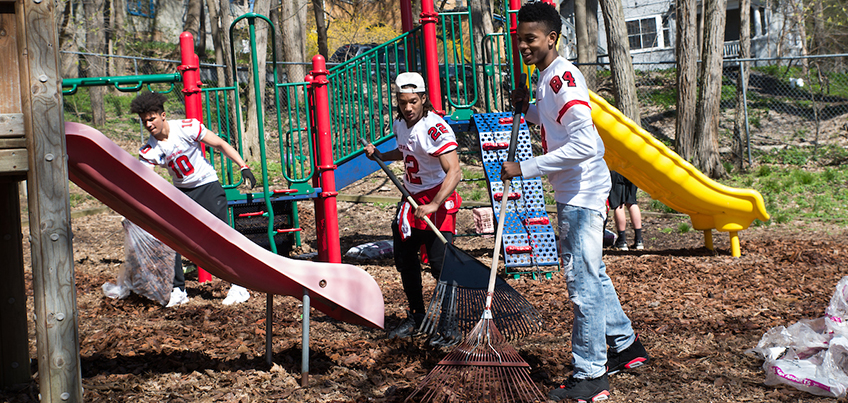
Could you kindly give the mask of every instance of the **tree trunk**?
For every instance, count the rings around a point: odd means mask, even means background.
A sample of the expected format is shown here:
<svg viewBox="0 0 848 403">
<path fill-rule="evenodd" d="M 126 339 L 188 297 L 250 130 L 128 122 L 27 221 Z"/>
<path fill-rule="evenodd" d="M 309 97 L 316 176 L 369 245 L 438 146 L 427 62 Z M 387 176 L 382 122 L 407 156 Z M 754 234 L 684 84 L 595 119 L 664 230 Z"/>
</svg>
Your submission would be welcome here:
<svg viewBox="0 0 848 403">
<path fill-rule="evenodd" d="M 306 0 L 284 0 L 282 3 L 282 10 L 281 15 L 284 16 L 281 29 L 283 54 L 284 60 L 291 62 L 302 62 L 307 61 L 306 48 L 305 44 L 306 40 L 306 29 L 307 9 L 305 5 Z M 302 81 L 305 76 L 307 71 L 307 67 L 303 65 L 287 65 L 286 69 L 289 82 L 295 82 Z"/>
<path fill-rule="evenodd" d="M 597 62 L 597 39 L 598 35 L 597 12 L 597 0 L 575 0 L 574 6 L 575 26 L 577 41 L 577 61 L 580 65 L 579 68 L 583 74 L 588 88 L 593 91 L 597 91 L 597 66 L 584 64 Z"/>
<path fill-rule="evenodd" d="M 696 0 L 677 0 L 676 54 L 677 66 L 677 113 L 675 143 L 674 145 L 677 153 L 686 160 L 691 161 L 694 151 L 694 131 L 696 120 L 697 92 L 697 77 L 698 35 L 696 31 L 697 21 L 697 9 Z"/>
<path fill-rule="evenodd" d="M 209 0 L 212 1 L 219 1 L 219 5 L 218 10 L 221 24 L 219 32 L 221 43 L 221 47 L 223 51 L 224 64 L 227 66 L 224 70 L 225 72 L 226 86 L 230 86 L 234 85 L 234 76 L 236 69 L 236 67 L 233 62 L 232 46 L 229 34 L 230 27 L 233 21 L 230 11 L 230 0 Z M 242 131 L 240 127 L 238 131 Z"/>
<path fill-rule="evenodd" d="M 200 60 L 207 60 L 206 49 L 206 43 L 207 39 L 206 30 L 206 18 L 205 7 L 203 7 L 204 0 L 199 0 L 199 4 L 200 11 L 199 18 L 198 35 L 196 39 L 196 54 L 198 55 Z"/>
<path fill-rule="evenodd" d="M 707 28 L 704 32 L 704 56 L 700 69 L 700 79 L 702 84 L 699 90 L 699 99 L 694 144 L 693 164 L 706 175 L 712 178 L 720 178 L 726 175 L 725 169 L 721 163 L 718 151 L 718 119 L 720 115 L 720 102 L 722 78 L 722 53 L 726 16 L 725 18 L 726 0 L 707 0 L 705 23 Z"/>
<path fill-rule="evenodd" d="M 202 7 L 201 0 L 188 0 L 188 7 L 186 11 L 186 18 L 184 24 L 183 30 L 192 34 L 194 40 L 195 48 L 197 48 L 199 37 L 200 20 Z"/>
<path fill-rule="evenodd" d="M 312 4 L 316 22 L 318 52 L 325 58 L 325 60 L 329 58 L 328 44 L 327 29 L 327 25 L 325 19 L 325 11 L 323 5 L 323 0 L 312 0 Z"/>
<path fill-rule="evenodd" d="M 631 60 L 629 44 L 622 4 L 620 0 L 603 0 L 601 4 L 607 33 L 607 46 L 609 55 L 614 88 L 614 96 L 618 109 L 635 123 L 641 126 L 641 122 L 638 101 L 636 96 L 635 75 Z"/>
<path fill-rule="evenodd" d="M 485 100 L 482 94 L 482 90 L 484 81 L 483 58 L 484 54 L 483 41 L 486 35 L 494 32 L 493 22 L 493 16 L 490 0 L 471 0 L 471 18 L 473 29 L 473 36 L 475 51 L 476 75 L 477 84 L 474 88 L 478 89 L 477 98 L 477 105 L 481 107 L 485 107 Z M 499 76 L 492 76 L 496 79 Z"/>
<path fill-rule="evenodd" d="M 126 4 L 125 0 L 112 0 L 112 11 L 111 30 L 114 46 L 114 54 L 123 56 L 125 53 L 125 48 L 126 42 L 124 29 L 126 16 Z M 112 58 L 113 72 L 110 74 L 121 76 L 128 75 L 127 68 L 127 59 L 121 58 Z"/>
<path fill-rule="evenodd" d="M 733 159 L 737 172 L 741 172 L 744 166 L 745 154 L 744 156 L 746 131 L 745 120 L 745 102 L 743 90 L 744 86 L 743 83 L 747 83 L 748 77 L 747 62 L 740 62 L 736 92 L 736 112 L 734 128 L 734 136 Z M 740 0 L 740 25 L 739 52 L 738 57 L 741 59 L 746 59 L 751 57 L 750 42 L 750 18 L 751 0 Z"/>
<path fill-rule="evenodd" d="M 59 45 L 61 51 L 77 51 L 76 34 L 76 22 L 75 17 L 71 12 L 71 1 L 63 1 L 58 2 L 55 10 L 59 32 Z M 74 54 L 60 53 L 61 74 L 63 78 L 78 78 L 79 74 L 79 57 Z"/>
<path fill-rule="evenodd" d="M 84 8 L 86 16 L 86 50 L 90 53 L 99 54 L 103 54 L 105 45 L 104 22 L 104 0 L 89 0 L 84 3 Z M 89 87 L 90 102 L 92 110 L 92 123 L 95 127 L 105 125 L 104 97 L 104 87 L 100 86 Z M 103 56 L 87 56 L 87 73 L 88 77 L 100 77 L 105 75 L 105 61 Z"/>
<path fill-rule="evenodd" d="M 229 61 L 225 59 L 224 54 L 223 35 L 228 34 L 227 29 L 221 26 L 221 14 L 218 7 L 217 0 L 207 0 L 207 6 L 209 11 L 210 29 L 214 46 L 215 54 L 215 64 L 220 66 L 216 68 L 218 87 L 225 87 L 227 84 L 225 77 L 225 73 L 226 67 L 219 67 L 225 65 L 229 66 Z"/>
<path fill-rule="evenodd" d="M 257 57 L 257 65 L 250 67 L 251 74 L 249 74 L 247 108 L 244 137 L 244 157 L 246 161 L 255 161 L 262 158 L 260 146 L 264 133 L 259 133 L 258 120 L 258 113 L 262 113 L 264 118 L 264 98 L 266 82 L 265 78 L 268 34 L 268 25 L 264 20 L 255 19 L 255 35 L 256 41 L 255 46 Z M 261 15 L 268 15 L 270 10 L 270 1 L 260 1 L 255 4 L 254 12 Z M 253 71 L 258 71 L 259 83 L 255 86 Z"/>
</svg>

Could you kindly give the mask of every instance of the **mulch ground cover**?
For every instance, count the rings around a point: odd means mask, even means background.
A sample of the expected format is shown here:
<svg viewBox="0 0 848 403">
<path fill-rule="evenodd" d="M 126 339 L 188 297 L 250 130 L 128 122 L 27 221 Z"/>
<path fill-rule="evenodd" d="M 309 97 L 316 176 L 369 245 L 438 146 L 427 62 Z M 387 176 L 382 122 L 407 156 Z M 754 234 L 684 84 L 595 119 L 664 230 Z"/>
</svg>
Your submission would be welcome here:
<svg viewBox="0 0 848 403">
<path fill-rule="evenodd" d="M 307 387 L 301 387 L 301 310 L 298 298 L 274 296 L 272 366 L 265 361 L 266 295 L 254 292 L 248 302 L 230 307 L 220 304 L 229 285 L 218 279 L 201 284 L 189 273 L 188 290 L 191 301 L 174 309 L 135 295 L 119 301 L 103 296 L 100 285 L 113 280 L 124 259 L 121 217 L 110 211 L 73 220 L 75 274 L 78 305 L 82 381 L 87 402 L 401 402 L 448 351 L 430 348 L 423 339 L 387 340 L 384 330 L 365 328 L 336 321 L 312 310 L 310 374 Z M 765 387 L 761 360 L 747 353 L 770 327 L 822 316 L 839 279 L 848 273 L 848 252 L 845 229 L 824 224 L 797 223 L 757 227 L 741 232 L 742 258 L 730 257 L 728 235 L 715 233 L 716 252 L 705 250 L 700 232 L 679 233 L 679 223 L 689 222 L 686 217 L 645 214 L 645 250 L 621 252 L 607 249 L 604 259 L 624 307 L 653 359 L 647 367 L 611 377 L 612 402 L 807 402 L 830 401 L 787 387 Z M 570 331 L 573 318 L 563 276 L 555 272 L 551 279 L 535 280 L 528 276 L 507 280 L 543 313 L 545 329 L 512 344 L 532 367 L 532 378 L 545 393 L 570 374 Z M 342 250 L 367 242 L 388 238 L 392 206 L 339 203 Z M 386 328 L 394 327 L 404 316 L 405 300 L 392 260 L 360 261 L 344 258 L 372 274 L 382 288 L 386 307 Z M 30 352 L 33 381 L 19 388 L 0 392 L 0 402 L 38 402 L 38 380 L 34 324 L 30 321 Z M 492 238 L 462 237 L 456 245 L 484 261 L 491 261 Z M 305 244 L 294 254 L 312 252 L 315 237 L 310 205 L 303 203 L 301 210 Z M 469 211 L 460 216 L 460 233 L 473 226 Z M 427 290 L 434 286 L 433 278 L 425 274 Z M 31 285 L 28 281 L 29 307 L 32 312 Z"/>
</svg>

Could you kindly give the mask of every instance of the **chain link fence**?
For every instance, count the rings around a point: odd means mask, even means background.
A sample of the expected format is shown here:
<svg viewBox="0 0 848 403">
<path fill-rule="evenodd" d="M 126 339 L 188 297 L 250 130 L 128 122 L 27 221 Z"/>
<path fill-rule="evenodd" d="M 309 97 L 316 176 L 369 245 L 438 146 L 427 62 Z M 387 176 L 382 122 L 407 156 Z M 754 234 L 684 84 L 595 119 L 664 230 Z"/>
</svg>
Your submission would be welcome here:
<svg viewBox="0 0 848 403">
<path fill-rule="evenodd" d="M 774 59 L 729 59 L 724 62 L 719 121 L 719 142 L 721 152 L 731 152 L 735 136 L 753 152 L 767 152 L 775 148 L 810 146 L 817 147 L 848 146 L 848 54 Z M 641 105 L 641 126 L 671 146 L 675 135 L 677 86 L 675 64 L 670 62 L 657 68 L 657 62 L 644 66 L 635 63 L 637 97 Z M 601 65 L 597 70 L 597 92 L 612 102 L 612 85 L 608 65 Z M 744 84 L 740 80 L 740 68 L 745 68 L 748 74 Z M 741 116 L 737 125 L 737 113 Z"/>
<path fill-rule="evenodd" d="M 719 141 L 722 152 L 731 152 L 734 135 L 754 152 L 766 152 L 774 148 L 804 146 L 828 147 L 848 145 L 848 54 L 774 59 L 729 59 L 724 62 L 719 123 Z M 635 64 L 637 97 L 641 107 L 641 123 L 644 128 L 669 145 L 673 144 L 675 133 L 677 86 L 674 62 L 645 64 Z M 179 60 L 77 53 L 68 52 L 62 57 L 79 58 L 79 74 L 84 77 L 92 58 L 102 58 L 109 72 L 120 71 L 127 75 L 170 74 L 178 71 Z M 129 113 L 129 104 L 136 92 L 123 92 L 114 88 L 106 88 L 103 96 L 109 128 L 128 140 L 143 142 L 148 137 L 136 116 Z M 89 93 L 93 87 L 79 89 L 75 94 L 64 96 L 65 119 L 70 121 L 91 122 L 92 116 Z M 183 95 L 178 84 L 175 89 L 165 84 L 156 84 L 147 88 L 165 93 L 169 100 L 166 107 L 171 118 L 181 118 L 185 116 Z M 608 65 L 598 64 L 596 71 L 596 92 L 612 101 L 613 85 Z M 201 63 L 201 80 L 206 88 L 218 87 L 218 68 L 223 66 Z M 474 152 L 479 152 L 476 136 L 461 136 L 461 146 L 473 157 Z M 227 119 L 230 129 L 211 127 L 212 131 L 235 132 L 236 119 Z M 743 88 L 739 78 L 740 65 L 748 71 L 748 78 Z M 273 113 L 273 96 L 266 96 L 266 116 Z M 736 122 L 737 112 L 747 116 L 740 128 Z M 239 72 L 242 84 L 248 82 L 246 69 Z M 738 99 L 737 94 L 742 89 L 745 97 Z M 267 88 L 266 95 L 273 95 L 273 89 Z M 538 146 L 540 140 L 537 133 L 534 143 Z M 272 132 L 274 126 L 265 128 Z M 272 118 L 269 123 L 276 124 Z"/>
</svg>

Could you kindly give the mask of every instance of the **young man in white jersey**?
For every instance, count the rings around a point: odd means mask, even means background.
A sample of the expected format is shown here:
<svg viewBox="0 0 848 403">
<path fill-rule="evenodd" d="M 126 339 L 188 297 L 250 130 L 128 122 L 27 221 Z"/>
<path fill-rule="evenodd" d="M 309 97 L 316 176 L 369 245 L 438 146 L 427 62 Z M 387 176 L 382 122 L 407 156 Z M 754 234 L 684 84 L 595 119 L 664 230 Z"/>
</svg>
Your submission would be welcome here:
<svg viewBox="0 0 848 403">
<path fill-rule="evenodd" d="M 137 96 L 130 104 L 131 112 L 138 114 L 150 135 L 146 144 L 140 148 L 139 159 L 153 166 L 157 165 L 165 167 L 171 176 L 175 186 L 199 204 L 223 221 L 227 222 L 227 200 L 214 168 L 203 155 L 202 150 L 203 143 L 221 152 L 240 167 L 243 179 L 253 188 L 256 181 L 251 171 L 235 149 L 195 119 L 175 120 L 166 120 L 166 114 L 164 110 L 165 96 L 158 93 L 146 92 Z M 185 289 L 185 279 L 180 254 L 176 253 L 173 288 L 167 308 L 185 303 L 189 300 Z M 249 300 L 249 292 L 243 287 L 233 284 L 223 302 L 225 306 Z"/>
<path fill-rule="evenodd" d="M 404 338 L 416 334 L 425 316 L 425 309 L 422 288 L 421 266 L 418 255 L 421 245 L 425 246 L 431 269 L 431 274 L 438 280 L 442 268 L 445 246 L 427 225 L 423 218 L 428 216 L 448 241 L 452 242 L 455 231 L 456 214 L 462 201 L 455 189 L 461 178 L 456 138 L 450 126 L 438 115 L 432 112 L 432 106 L 427 98 L 424 80 L 420 74 L 413 72 L 400 73 L 396 79 L 397 91 L 397 117 L 393 124 L 393 131 L 397 137 L 398 148 L 381 154 L 371 143 L 364 149 L 369 158 L 377 157 L 385 161 L 403 160 L 404 164 L 404 185 L 419 206 L 414 211 L 407 201 L 400 205 L 396 220 L 392 224 L 395 261 L 409 305 L 409 315 L 400 325 L 389 333 L 389 338 Z M 430 340 L 431 345 L 442 347 L 453 345 L 461 341 L 461 333 L 445 324 L 440 324 L 439 334 Z"/>
<path fill-rule="evenodd" d="M 525 113 L 528 121 L 541 125 L 543 155 L 517 163 L 504 163 L 502 178 L 547 176 L 555 192 L 564 275 L 574 314 L 572 338 L 573 373 L 564 384 L 548 393 L 551 400 L 575 400 L 579 402 L 595 402 L 609 398 L 608 374 L 643 365 L 650 358 L 632 329 L 630 320 L 623 311 L 613 285 L 606 272 L 602 257 L 605 204 L 610 188 L 610 175 L 604 159 L 604 145 L 593 124 L 585 79 L 576 67 L 558 55 L 556 45 L 562 22 L 554 6 L 541 2 L 526 3 L 518 12 L 518 46 L 524 63 L 539 68 L 539 78 L 536 90 L 536 105 L 529 105 L 529 95 L 526 88 L 515 89 L 512 100 Z"/>
</svg>

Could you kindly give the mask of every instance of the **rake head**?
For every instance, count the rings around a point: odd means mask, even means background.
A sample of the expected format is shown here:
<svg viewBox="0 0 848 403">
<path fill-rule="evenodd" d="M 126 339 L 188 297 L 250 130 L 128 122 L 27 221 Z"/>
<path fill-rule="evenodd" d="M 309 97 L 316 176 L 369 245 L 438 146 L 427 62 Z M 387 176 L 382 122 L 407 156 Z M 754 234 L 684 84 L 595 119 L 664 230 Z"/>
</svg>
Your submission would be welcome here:
<svg viewBox="0 0 848 403">
<path fill-rule="evenodd" d="M 424 380 L 405 401 L 436 402 L 495 402 L 502 403 L 525 402 L 544 402 L 546 399 L 529 376 L 529 366 L 506 340 L 490 319 L 484 319 L 479 321 L 463 342 L 437 364 Z M 413 400 L 419 393 L 421 400 Z"/>
<path fill-rule="evenodd" d="M 433 335 L 437 330 L 456 327 L 464 334 L 468 334 L 480 319 L 484 310 L 487 293 L 487 280 L 490 274 L 489 269 L 473 257 L 455 247 L 447 247 L 445 254 L 445 261 L 439 281 L 436 286 L 419 330 L 424 333 Z M 542 318 L 538 311 L 519 293 L 500 277 L 496 278 L 491 311 L 494 323 L 507 340 L 517 340 L 542 329 Z"/>
</svg>

